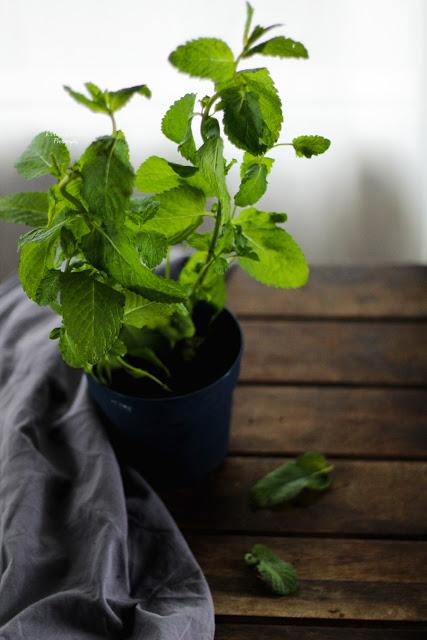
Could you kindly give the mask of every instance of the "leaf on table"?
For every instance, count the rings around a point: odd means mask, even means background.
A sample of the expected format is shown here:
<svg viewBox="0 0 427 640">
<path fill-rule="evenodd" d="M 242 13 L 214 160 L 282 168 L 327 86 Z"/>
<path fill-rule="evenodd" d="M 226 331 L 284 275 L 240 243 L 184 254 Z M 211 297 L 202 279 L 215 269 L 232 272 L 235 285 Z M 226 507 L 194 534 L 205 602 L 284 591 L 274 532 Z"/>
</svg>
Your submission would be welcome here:
<svg viewBox="0 0 427 640">
<path fill-rule="evenodd" d="M 316 453 L 303 453 L 295 461 L 284 463 L 257 481 L 251 490 L 251 501 L 254 506 L 261 509 L 270 508 L 292 500 L 308 489 L 315 492 L 321 492 L 329 488 L 331 484 L 330 474 L 333 468 L 322 454 Z"/>
<path fill-rule="evenodd" d="M 260 579 L 263 580 L 273 593 L 281 596 L 290 595 L 296 592 L 299 587 L 297 571 L 291 563 L 281 560 L 268 546 L 261 544 L 255 544 L 249 553 L 245 554 L 244 558 L 247 565 L 253 567 L 256 571 Z"/>
</svg>

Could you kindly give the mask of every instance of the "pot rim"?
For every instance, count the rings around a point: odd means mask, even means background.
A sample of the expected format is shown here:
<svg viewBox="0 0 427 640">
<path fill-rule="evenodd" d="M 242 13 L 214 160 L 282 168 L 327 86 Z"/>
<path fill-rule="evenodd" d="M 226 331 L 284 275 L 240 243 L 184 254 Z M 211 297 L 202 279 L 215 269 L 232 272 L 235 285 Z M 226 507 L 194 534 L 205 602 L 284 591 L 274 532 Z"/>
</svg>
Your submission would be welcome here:
<svg viewBox="0 0 427 640">
<path fill-rule="evenodd" d="M 94 377 L 87 373 L 85 375 L 89 383 L 94 384 L 107 390 L 113 395 L 123 400 L 129 399 L 138 400 L 155 403 L 161 403 L 187 399 L 201 395 L 210 390 L 217 385 L 228 376 L 235 365 L 241 358 L 244 347 L 244 338 L 240 323 L 235 314 L 226 307 L 220 311 L 229 315 L 235 323 L 239 337 L 240 347 L 237 354 L 232 363 L 225 372 L 218 378 L 209 384 L 190 392 L 182 394 L 164 397 L 150 397 L 125 394 L 110 388 L 102 383 L 98 382 Z"/>
</svg>

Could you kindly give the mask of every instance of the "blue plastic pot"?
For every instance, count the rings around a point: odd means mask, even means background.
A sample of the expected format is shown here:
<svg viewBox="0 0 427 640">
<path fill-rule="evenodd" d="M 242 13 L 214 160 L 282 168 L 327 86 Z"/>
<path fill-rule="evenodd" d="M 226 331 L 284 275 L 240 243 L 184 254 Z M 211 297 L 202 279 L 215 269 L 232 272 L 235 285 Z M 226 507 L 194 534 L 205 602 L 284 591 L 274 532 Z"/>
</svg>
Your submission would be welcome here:
<svg viewBox="0 0 427 640">
<path fill-rule="evenodd" d="M 99 383 L 88 375 L 88 382 L 90 395 L 108 420 L 107 427 L 111 438 L 118 452 L 141 471 L 147 479 L 158 485 L 186 485 L 204 478 L 224 461 L 228 448 L 233 392 L 238 379 L 243 345 L 243 339 L 239 323 L 227 309 L 221 312 L 221 337 L 211 346 L 219 352 L 222 372 L 213 382 L 190 393 L 162 398 L 137 397 L 120 393 Z"/>
</svg>

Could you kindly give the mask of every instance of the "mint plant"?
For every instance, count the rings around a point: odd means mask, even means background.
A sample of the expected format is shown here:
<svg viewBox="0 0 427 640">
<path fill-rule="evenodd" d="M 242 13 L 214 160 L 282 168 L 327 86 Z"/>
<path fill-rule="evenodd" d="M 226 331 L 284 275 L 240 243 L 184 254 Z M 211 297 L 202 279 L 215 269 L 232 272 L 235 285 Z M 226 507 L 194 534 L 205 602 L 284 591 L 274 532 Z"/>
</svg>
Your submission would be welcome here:
<svg viewBox="0 0 427 640">
<path fill-rule="evenodd" d="M 234 262 L 256 280 L 274 287 L 292 288 L 302 286 L 308 279 L 308 266 L 300 248 L 280 224 L 286 222 L 286 213 L 260 211 L 254 206 L 267 190 L 267 180 L 275 160 L 265 154 L 275 147 L 292 146 L 297 156 L 310 158 L 327 150 L 331 142 L 320 136 L 299 136 L 289 142 L 278 141 L 283 119 L 280 99 L 267 67 L 240 69 L 240 65 L 258 55 L 286 58 L 308 58 L 305 45 L 283 36 L 263 39 L 277 25 L 252 28 L 253 9 L 248 3 L 242 50 L 236 57 L 226 43 L 216 38 L 199 38 L 176 48 L 169 60 L 179 71 L 214 82 L 213 93 L 198 100 L 195 93 L 187 93 L 170 107 L 160 124 L 163 134 L 176 144 L 185 162 L 181 164 L 156 156 L 148 157 L 135 172 L 131 164 L 125 135 L 117 128 L 116 114 L 134 95 L 151 96 L 146 84 L 114 91 L 105 90 L 86 82 L 87 96 L 65 86 L 70 96 L 89 110 L 109 116 L 113 132 L 94 141 L 74 163 L 64 142 L 55 134 L 47 131 L 37 135 L 15 164 L 19 174 L 30 180 L 51 174 L 56 182 L 45 192 L 16 193 L 0 198 L 0 218 L 35 227 L 19 239 L 19 276 L 26 294 L 39 305 L 49 305 L 62 319 L 62 324 L 51 332 L 51 339 L 58 339 L 63 358 L 70 366 L 82 368 L 103 383 L 110 383 L 113 370 L 121 369 L 135 377 L 148 378 L 170 392 L 170 353 L 192 359 L 202 339 L 194 323 L 195 311 L 201 303 L 219 311 L 225 304 L 225 273 Z M 176 281 L 170 278 L 169 249 L 182 242 L 195 250 Z M 236 163 L 240 169 L 240 186 L 236 194 L 230 194 L 226 176 Z M 224 135 L 244 155 L 240 161 L 224 159 Z M 213 221 L 211 230 L 199 229 L 205 218 Z M 155 271 L 164 262 L 164 276 Z M 135 190 L 146 196 L 134 197 Z"/>
</svg>

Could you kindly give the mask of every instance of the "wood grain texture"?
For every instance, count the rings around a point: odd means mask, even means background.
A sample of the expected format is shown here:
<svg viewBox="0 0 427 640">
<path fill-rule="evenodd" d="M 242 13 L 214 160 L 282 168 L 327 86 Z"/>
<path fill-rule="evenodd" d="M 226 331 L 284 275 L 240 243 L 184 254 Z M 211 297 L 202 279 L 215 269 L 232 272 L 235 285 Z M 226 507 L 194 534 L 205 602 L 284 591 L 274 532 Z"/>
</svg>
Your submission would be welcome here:
<svg viewBox="0 0 427 640">
<path fill-rule="evenodd" d="M 425 640 L 427 633 L 427 625 L 414 629 L 406 625 L 404 629 L 388 626 L 382 628 L 374 628 L 367 626 L 360 628 L 352 627 L 348 628 L 327 626 L 292 626 L 285 624 L 268 625 L 264 624 L 242 624 L 218 623 L 216 629 L 215 640 L 345 640 L 349 639 L 354 640 Z"/>
<path fill-rule="evenodd" d="M 308 450 L 321 451 L 328 455 L 342 455 L 354 457 L 427 458 L 427 390 L 401 389 L 369 389 L 322 387 L 240 386 L 235 391 L 230 448 L 231 453 L 271 454 L 294 455 Z"/>
<path fill-rule="evenodd" d="M 274 321 L 244 321 L 242 324 L 246 346 L 242 364 L 241 380 L 262 382 L 367 384 L 422 385 L 427 384 L 427 323 L 334 322 Z"/>
<path fill-rule="evenodd" d="M 273 510 L 253 511 L 248 499 L 250 489 L 256 480 L 283 462 L 285 458 L 272 458 L 230 457 L 221 469 L 217 471 L 205 485 L 201 484 L 191 489 L 174 491 L 164 494 L 164 499 L 181 527 L 187 530 L 201 530 L 215 532 L 256 532 L 270 534 L 339 534 L 365 536 L 422 536 L 427 534 L 427 493 L 426 488 L 427 464 L 422 462 L 385 462 L 331 460 L 335 467 L 333 478 L 333 487 L 308 506 L 286 506 Z"/>
<path fill-rule="evenodd" d="M 252 615 L 273 618 L 313 618 L 321 620 L 422 621 L 427 618 L 427 542 L 368 541 L 364 540 L 320 540 L 289 538 L 256 538 L 241 536 L 194 536 L 189 539 L 190 545 L 213 590 L 216 614 L 220 616 Z M 291 597 L 274 597 L 251 569 L 244 564 L 243 557 L 256 542 L 267 544 L 282 558 L 293 563 L 299 574 L 300 586 L 298 593 Z"/>
<path fill-rule="evenodd" d="M 367 266 L 329 267 L 312 267 L 309 283 L 305 287 L 295 290 L 281 290 L 263 286 L 252 279 L 238 268 L 231 274 L 229 284 L 229 307 L 240 315 L 328 317 L 334 316 L 341 317 L 375 318 L 379 317 L 418 318 L 427 318 L 427 266 Z"/>
</svg>

